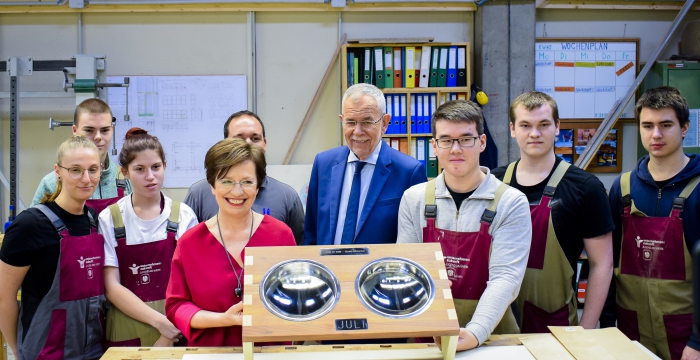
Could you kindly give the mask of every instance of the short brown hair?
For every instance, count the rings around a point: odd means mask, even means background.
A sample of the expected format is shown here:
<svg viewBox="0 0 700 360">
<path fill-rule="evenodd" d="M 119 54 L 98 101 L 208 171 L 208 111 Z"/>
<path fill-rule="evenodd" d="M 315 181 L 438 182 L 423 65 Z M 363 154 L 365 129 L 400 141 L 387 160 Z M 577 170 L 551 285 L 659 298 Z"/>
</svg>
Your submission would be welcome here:
<svg viewBox="0 0 700 360">
<path fill-rule="evenodd" d="M 640 114 L 643 108 L 648 108 L 656 110 L 667 108 L 673 109 L 676 114 L 678 120 L 681 127 L 690 121 L 689 116 L 689 108 L 686 99 L 683 97 L 678 89 L 673 87 L 664 86 L 647 90 L 640 98 L 635 105 L 635 117 L 639 125 L 640 119 Z"/>
<path fill-rule="evenodd" d="M 255 166 L 257 184 L 257 188 L 260 188 L 266 176 L 266 162 L 264 152 L 260 147 L 250 144 L 244 140 L 239 138 L 227 138 L 218 142 L 209 149 L 205 157 L 205 165 L 207 182 L 213 187 L 216 180 L 222 179 L 231 168 L 246 161 L 251 161 Z"/>
<path fill-rule="evenodd" d="M 113 118 L 113 114 L 108 104 L 101 100 L 96 98 L 91 98 L 83 101 L 76 107 L 74 114 L 74 125 L 78 125 L 78 119 L 80 115 L 84 113 L 95 114 L 101 114 L 108 113 Z"/>
<path fill-rule="evenodd" d="M 547 104 L 551 107 L 553 120 L 557 123 L 559 122 L 558 106 L 556 102 L 552 97 L 545 93 L 537 91 L 529 91 L 520 95 L 511 103 L 509 111 L 509 116 L 511 124 L 515 124 L 516 119 L 515 112 L 518 105 L 522 105 L 528 112 L 539 108 Z"/>
<path fill-rule="evenodd" d="M 432 133 L 435 138 L 436 134 L 436 123 L 443 120 L 455 123 L 465 122 L 476 125 L 478 135 L 484 134 L 484 122 L 481 108 L 473 102 L 468 100 L 453 100 L 445 103 L 438 108 L 433 115 L 432 124 Z"/>
<path fill-rule="evenodd" d="M 130 163 L 134 160 L 138 153 L 147 150 L 153 150 L 158 154 L 164 164 L 166 162 L 163 148 L 157 137 L 152 136 L 145 130 L 137 127 L 133 127 L 126 132 L 125 141 L 120 152 L 118 159 L 121 166 L 126 169 Z"/>
</svg>

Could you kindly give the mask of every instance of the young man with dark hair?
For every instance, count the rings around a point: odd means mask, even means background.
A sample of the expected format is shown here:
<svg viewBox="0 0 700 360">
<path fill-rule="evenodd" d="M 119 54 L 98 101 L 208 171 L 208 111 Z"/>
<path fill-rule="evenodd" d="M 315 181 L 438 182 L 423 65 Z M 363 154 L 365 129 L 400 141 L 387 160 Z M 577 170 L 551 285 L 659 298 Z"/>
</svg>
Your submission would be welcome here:
<svg viewBox="0 0 700 360">
<path fill-rule="evenodd" d="M 580 325 L 588 329 L 595 328 L 605 301 L 612 275 L 613 261 L 611 233 L 614 227 L 609 209 L 606 191 L 599 179 L 583 170 L 570 165 L 554 154 L 554 143 L 560 127 L 557 105 L 553 98 L 542 92 L 532 91 L 519 95 L 510 106 L 510 124 L 511 136 L 517 140 L 520 150 L 520 160 L 494 170 L 493 175 L 526 194 L 529 203 L 533 230 L 527 269 L 516 303 L 519 311 L 522 333 L 549 333 L 547 326 L 570 326 L 579 324 L 577 313 L 575 283 L 578 259 L 585 247 L 590 267 L 584 309 Z"/>
<path fill-rule="evenodd" d="M 649 154 L 640 159 L 634 170 L 623 174 L 614 182 L 609 195 L 611 209 L 616 228 L 612 236 L 616 256 L 615 279 L 616 320 L 618 328 L 632 340 L 636 340 L 663 359 L 700 359 L 700 342 L 696 334 L 692 334 L 692 315 L 693 311 L 690 251 L 700 237 L 700 192 L 695 189 L 700 181 L 700 155 L 683 153 L 682 142 L 689 128 L 689 109 L 686 101 L 676 88 L 662 87 L 645 91 L 634 108 L 642 143 Z M 601 325 L 613 325 L 615 318 L 601 318 Z M 606 311 L 607 316 L 615 312 Z"/>
<path fill-rule="evenodd" d="M 114 203 L 123 196 L 131 193 L 131 183 L 120 176 L 119 165 L 109 160 L 108 152 L 112 141 L 114 129 L 112 112 L 109 106 L 102 100 L 95 98 L 83 100 L 76 108 L 74 114 L 74 124 L 72 128 L 72 135 L 82 135 L 94 142 L 100 152 L 102 171 L 97 190 L 93 194 L 91 198 L 87 201 L 87 205 L 95 208 L 98 214 L 101 210 Z M 57 178 L 53 171 L 45 176 L 41 181 L 32 200 L 31 206 L 38 205 L 46 193 L 53 193 L 56 189 Z"/>
<path fill-rule="evenodd" d="M 442 104 L 433 115 L 433 149 L 444 170 L 435 180 L 413 186 L 404 192 L 399 209 L 398 243 L 440 242 L 442 249 L 460 326 L 457 350 L 472 349 L 487 340 L 492 333 L 507 334 L 520 332 L 510 305 L 517 295 L 525 270 L 530 245 L 531 229 L 527 200 L 523 194 L 499 181 L 484 167 L 479 167 L 479 155 L 486 147 L 486 136 L 483 132 L 483 119 L 480 108 L 470 101 L 458 100 Z"/>
<path fill-rule="evenodd" d="M 290 186 L 267 175 L 260 188 L 253 206 L 253 210 L 259 213 L 269 215 L 283 222 L 289 226 L 293 233 L 297 244 L 302 244 L 304 232 L 304 209 L 298 194 Z M 231 115 L 223 126 L 224 138 L 240 138 L 253 145 L 257 146 L 266 151 L 267 142 L 263 123 L 257 114 L 247 110 L 242 110 Z M 193 184 L 188 191 L 183 202 L 193 209 L 199 221 L 206 221 L 218 213 L 219 207 L 212 192 L 212 186 L 204 179 Z"/>
</svg>

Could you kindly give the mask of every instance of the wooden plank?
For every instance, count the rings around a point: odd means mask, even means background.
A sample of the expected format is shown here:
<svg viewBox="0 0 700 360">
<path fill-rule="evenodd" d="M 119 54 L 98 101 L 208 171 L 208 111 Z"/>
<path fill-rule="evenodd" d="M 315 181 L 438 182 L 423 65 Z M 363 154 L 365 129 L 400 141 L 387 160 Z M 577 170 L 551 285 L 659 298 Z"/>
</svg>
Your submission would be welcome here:
<svg viewBox="0 0 700 360">
<path fill-rule="evenodd" d="M 175 4 L 114 5 L 88 4 L 84 9 L 69 8 L 67 3 L 63 6 L 9 6 L 0 4 L 0 14 L 23 13 L 131 13 L 139 12 L 144 13 L 171 12 L 260 12 L 271 11 L 278 12 L 283 11 L 306 12 L 390 12 L 401 11 L 416 12 L 435 11 L 442 12 L 465 11 L 471 12 L 476 11 L 477 7 L 473 2 L 453 3 L 423 2 L 419 3 L 382 3 L 350 4 L 345 7 L 332 7 L 330 3 L 317 4 L 303 3 L 270 3 L 266 4 L 254 3 L 213 3 Z"/>
<path fill-rule="evenodd" d="M 284 248 L 263 247 L 246 249 L 246 256 L 254 256 L 254 264 L 246 267 L 246 275 L 253 275 L 253 284 L 245 286 L 245 295 L 252 294 L 253 304 L 246 307 L 245 313 L 252 316 L 252 326 L 243 326 L 243 341 L 280 341 L 357 339 L 427 337 L 446 335 L 457 335 L 459 331 L 458 320 L 450 318 L 449 310 L 454 311 L 454 301 L 444 297 L 443 289 L 449 289 L 449 282 L 446 275 L 442 278 L 439 271 L 444 271 L 444 261 L 436 257 L 436 252 L 441 252 L 440 245 L 436 243 L 422 244 L 395 244 L 352 246 L 315 246 Z M 327 314 L 319 318 L 301 323 L 281 319 L 266 309 L 262 303 L 259 293 L 260 283 L 265 273 L 275 265 L 288 259 L 308 259 L 322 263 L 334 273 L 340 284 L 340 299 L 334 308 Z M 354 285 L 357 275 L 363 266 L 376 259 L 397 256 L 411 260 L 423 266 L 432 277 L 435 287 L 435 296 L 430 306 L 421 313 L 409 318 L 391 319 L 372 312 L 365 307 L 355 293 Z M 361 319 L 367 319 L 368 330 L 336 330 L 335 319 Z M 320 256 L 320 249 L 359 248 L 368 248 L 369 255 L 333 256 Z"/>
<path fill-rule="evenodd" d="M 242 353 L 242 347 L 174 347 L 167 348 L 155 347 L 151 348 L 145 347 L 110 347 L 100 359 L 105 360 L 141 359 L 149 360 L 162 359 L 181 359 L 186 354 L 223 354 Z M 260 353 L 262 348 L 257 347 L 253 351 Z"/>
<path fill-rule="evenodd" d="M 551 334 L 527 334 L 521 336 L 520 340 L 532 355 L 538 360 L 576 360 L 557 339 Z"/>
<path fill-rule="evenodd" d="M 383 47 L 385 43 L 403 44 L 408 44 L 412 43 L 417 44 L 425 44 L 429 45 L 435 39 L 432 37 L 428 37 L 424 38 L 371 38 L 349 39 L 346 41 L 350 44 L 382 44 Z"/>
<path fill-rule="evenodd" d="M 343 34 L 341 41 L 339 42 L 320 84 L 318 87 L 316 92 L 301 124 L 283 161 L 283 165 L 288 165 L 294 153 L 302 135 L 306 127 L 317 102 L 321 95 L 321 93 L 327 81 L 341 49 L 346 40 L 347 34 Z"/>
<path fill-rule="evenodd" d="M 564 327 L 548 326 L 549 329 L 556 338 L 568 351 L 576 360 L 614 360 L 616 359 L 580 326 L 570 327 Z"/>
<path fill-rule="evenodd" d="M 656 2 L 646 1 L 632 1 L 588 0 L 584 1 L 570 0 L 539 0 L 535 3 L 537 8 L 550 9 L 584 9 L 607 10 L 670 10 L 679 11 L 683 6 L 684 2 L 676 1 L 660 1 Z M 700 10 L 700 5 L 694 5 L 691 10 Z"/>
<path fill-rule="evenodd" d="M 595 329 L 585 331 L 597 342 L 603 347 L 617 360 L 631 360 L 654 359 L 634 343 L 617 328 L 611 327 L 613 328 Z"/>
</svg>

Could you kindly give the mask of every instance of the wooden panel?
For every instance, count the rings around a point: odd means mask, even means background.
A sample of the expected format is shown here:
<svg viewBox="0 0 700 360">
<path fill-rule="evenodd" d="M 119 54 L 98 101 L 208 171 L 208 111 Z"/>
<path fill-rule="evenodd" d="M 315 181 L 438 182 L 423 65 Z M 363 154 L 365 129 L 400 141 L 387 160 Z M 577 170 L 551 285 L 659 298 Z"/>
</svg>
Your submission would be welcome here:
<svg viewBox="0 0 700 360">
<path fill-rule="evenodd" d="M 578 360 L 615 360 L 615 358 L 590 335 L 586 332 L 590 330 L 584 330 L 581 326 L 569 327 L 561 327 L 549 326 L 548 328 L 561 344 Z"/>
<path fill-rule="evenodd" d="M 575 359 L 557 339 L 551 334 L 528 334 L 520 337 L 520 340 L 527 349 L 537 360 L 573 360 Z"/>
<path fill-rule="evenodd" d="M 448 310 L 454 311 L 453 299 L 444 299 L 444 289 L 449 289 L 449 282 L 446 277 L 440 279 L 440 270 L 445 271 L 444 262 L 435 255 L 441 252 L 440 244 L 435 243 L 427 244 L 395 244 L 356 246 L 313 246 L 289 248 L 246 248 L 246 255 L 254 257 L 254 264 L 246 267 L 246 273 L 253 276 L 253 285 L 245 286 L 245 295 L 252 295 L 252 305 L 246 307 L 245 313 L 252 316 L 252 324 L 243 328 L 243 341 L 280 341 L 391 338 L 424 337 L 443 335 L 457 335 L 459 331 L 458 321 L 448 319 Z M 323 317 L 311 321 L 301 322 L 294 322 L 281 319 L 267 310 L 262 303 L 259 293 L 260 282 L 265 273 L 275 265 L 289 259 L 307 259 L 317 261 L 325 265 L 335 274 L 340 284 L 340 297 L 336 307 Z M 410 318 L 394 319 L 383 317 L 367 309 L 360 301 L 355 292 L 354 283 L 358 273 L 367 263 L 376 259 L 396 256 L 415 261 L 425 268 L 432 277 L 435 285 L 435 297 L 429 307 L 420 314 Z M 368 330 L 340 331 L 335 330 L 335 319 L 356 319 L 367 318 Z M 327 256 L 320 256 L 320 250 L 330 248 L 356 248 L 365 247 L 369 249 L 369 255 Z"/>
<path fill-rule="evenodd" d="M 617 328 L 611 327 L 613 328 L 597 329 L 592 329 L 586 331 L 593 339 L 603 347 L 617 360 L 632 360 L 653 359 L 644 350 L 634 343 Z"/>
</svg>

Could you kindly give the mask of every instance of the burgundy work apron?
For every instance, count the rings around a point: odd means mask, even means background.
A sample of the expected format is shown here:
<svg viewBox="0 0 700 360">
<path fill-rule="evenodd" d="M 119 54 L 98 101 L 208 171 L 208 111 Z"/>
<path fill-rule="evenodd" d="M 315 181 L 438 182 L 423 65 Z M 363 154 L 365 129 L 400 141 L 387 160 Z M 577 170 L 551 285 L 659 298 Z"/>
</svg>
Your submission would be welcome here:
<svg viewBox="0 0 700 360">
<path fill-rule="evenodd" d="M 547 326 L 571 326 L 578 325 L 577 307 L 574 298 L 575 294 L 572 283 L 574 272 L 563 250 L 560 245 L 553 227 L 551 212 L 551 201 L 554 196 L 557 187 L 570 165 L 561 160 L 548 182 L 538 205 L 530 205 L 532 226 L 532 233 L 531 246 L 525 275 L 516 302 L 521 314 L 521 332 L 526 333 L 549 333 Z M 510 164 L 504 176 L 504 183 L 510 184 L 515 168 L 515 162 Z"/>
<path fill-rule="evenodd" d="M 60 360 L 65 359 L 97 359 L 103 354 L 102 307 L 105 301 L 103 268 L 104 264 L 104 237 L 97 233 L 96 223 L 88 212 L 91 228 L 90 234 L 82 236 L 74 236 L 70 235 L 62 220 L 43 204 L 35 206 L 48 217 L 61 237 L 59 261 L 52 285 L 49 291 L 41 301 L 23 339 L 22 316 L 22 307 L 18 321 L 18 330 L 17 345 L 20 359 Z"/>
<path fill-rule="evenodd" d="M 482 217 L 479 232 L 460 232 L 436 228 L 437 209 L 434 195 L 435 179 L 428 182 L 427 187 L 432 187 L 432 199 L 429 199 L 431 191 L 426 190 L 426 218 L 427 226 L 423 228 L 423 242 L 440 242 L 446 267 L 448 279 L 452 282 L 451 289 L 460 327 L 464 327 L 472 318 L 479 300 L 486 289 L 489 276 L 489 264 L 492 236 L 488 233 L 500 196 L 508 187 L 507 184 L 497 191 L 496 198 L 492 200 Z M 519 329 L 509 306 L 501 321 L 493 333 L 518 333 Z"/>
<path fill-rule="evenodd" d="M 116 180 L 117 186 L 117 192 L 118 196 L 113 198 L 95 199 L 89 199 L 86 201 L 86 205 L 92 208 L 99 214 L 106 208 L 114 204 L 125 195 L 126 181 L 122 176 L 118 176 Z"/>
<path fill-rule="evenodd" d="M 176 247 L 176 233 L 177 235 L 180 202 L 172 201 L 171 214 L 167 227 L 167 238 L 147 243 L 127 245 L 123 220 L 117 204 L 109 206 L 115 226 L 114 230 L 117 245 L 115 249 L 119 265 L 120 283 L 150 307 L 164 314 L 164 299 L 170 275 L 172 258 Z M 107 316 L 107 342 L 109 346 L 152 346 L 159 338 L 160 334 L 157 329 L 129 317 L 115 307 L 111 307 Z"/>
<path fill-rule="evenodd" d="M 630 172 L 622 174 L 620 182 L 623 201 L 622 230 L 622 238 L 619 267 L 615 269 L 617 288 L 618 328 L 632 340 L 636 340 L 663 359 L 680 359 L 683 351 L 692 332 L 692 285 L 691 276 L 692 266 L 689 252 L 684 238 L 682 212 L 685 199 L 689 196 L 700 181 L 700 177 L 693 179 L 675 200 L 669 217 L 648 217 L 636 208 L 630 194 Z"/>
</svg>

